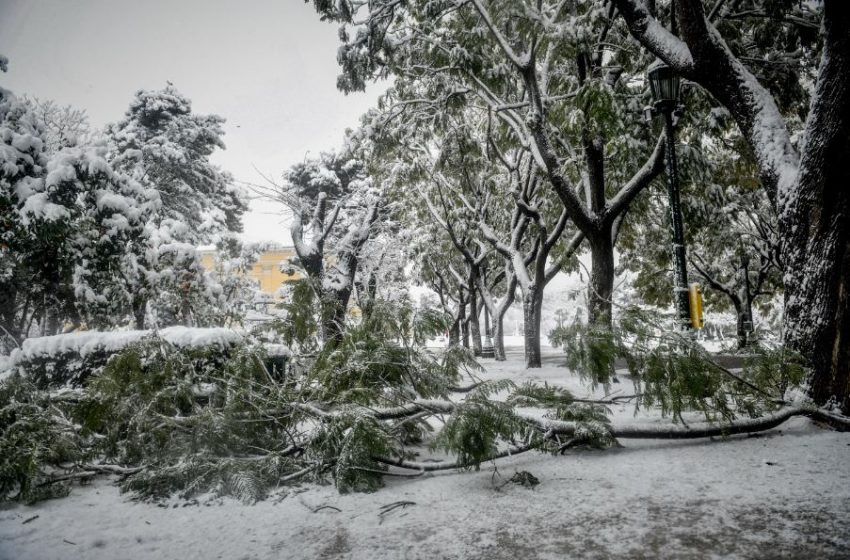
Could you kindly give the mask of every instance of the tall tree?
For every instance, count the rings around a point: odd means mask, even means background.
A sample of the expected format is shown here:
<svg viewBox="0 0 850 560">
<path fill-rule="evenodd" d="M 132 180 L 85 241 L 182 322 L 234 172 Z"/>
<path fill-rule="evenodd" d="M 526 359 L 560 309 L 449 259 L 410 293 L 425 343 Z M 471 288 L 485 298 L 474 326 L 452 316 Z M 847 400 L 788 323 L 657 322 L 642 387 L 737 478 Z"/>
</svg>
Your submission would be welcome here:
<svg viewBox="0 0 850 560">
<path fill-rule="evenodd" d="M 681 35 L 677 37 L 664 27 L 641 0 L 614 0 L 635 39 L 685 78 L 701 86 L 729 111 L 753 152 L 759 167 L 761 181 L 777 210 L 783 257 L 785 293 L 784 331 L 786 344 L 804 356 L 812 368 L 810 394 L 818 404 L 834 403 L 850 412 L 850 298 L 847 284 L 850 273 L 850 194 L 846 187 L 850 178 L 850 167 L 838 164 L 850 156 L 850 4 L 839 0 L 826 0 L 821 4 L 808 4 L 804 25 L 813 14 L 820 31 L 821 58 L 801 142 L 796 148 L 789 132 L 789 122 L 780 109 L 781 94 L 774 93 L 766 80 L 757 78 L 741 52 L 735 53 L 726 38 L 751 31 L 738 21 L 723 20 L 723 3 L 707 14 L 701 0 L 677 0 L 675 15 Z M 794 2 L 753 2 L 762 17 L 796 31 L 801 27 L 800 18 L 794 16 Z M 715 25 L 712 16 L 721 18 L 722 25 Z M 800 81 L 804 73 L 794 75 Z"/>
<path fill-rule="evenodd" d="M 40 334 L 55 334 L 66 321 L 78 326 L 82 320 L 94 326 L 108 323 L 128 300 L 129 292 L 119 271 L 133 239 L 140 235 L 143 219 L 156 204 L 137 183 L 113 169 L 106 161 L 102 149 L 55 145 L 47 152 L 48 134 L 31 104 L 19 100 L 7 90 L 0 90 L 0 217 L 0 328 L 16 342 L 30 334 L 33 324 L 40 323 Z"/>
<path fill-rule="evenodd" d="M 615 33 L 611 10 L 599 2 L 473 1 L 460 3 L 410 2 L 384 0 L 377 2 L 313 2 L 324 17 L 343 23 L 339 61 L 343 71 L 337 86 L 346 91 L 362 89 L 368 80 L 393 75 L 402 106 L 438 101 L 450 107 L 455 98 L 471 98 L 492 114 L 494 133 L 507 134 L 533 154 L 535 162 L 566 209 L 567 216 L 586 239 L 593 260 L 589 290 L 591 322 L 610 327 L 614 269 L 614 245 L 618 228 L 633 199 L 663 170 L 663 147 L 638 120 L 643 92 L 633 87 L 632 77 L 642 69 L 640 62 L 621 54 L 623 32 Z M 426 79 L 434 85 L 425 99 L 415 85 Z"/>
<path fill-rule="evenodd" d="M 300 268 L 304 271 L 321 308 L 322 339 L 327 343 L 337 341 L 343 333 L 346 312 L 353 291 L 363 249 L 372 234 L 378 219 L 381 199 L 375 191 L 362 161 L 349 152 L 336 154 L 328 152 L 295 165 L 285 173 L 283 184 L 267 191 L 286 205 L 292 212 L 291 233 Z"/>
<path fill-rule="evenodd" d="M 194 273 L 199 266 L 195 247 L 202 244 L 211 244 L 241 230 L 241 217 L 247 208 L 241 190 L 234 185 L 230 175 L 211 163 L 210 157 L 216 149 L 224 149 L 222 125 L 225 119 L 217 115 L 201 115 L 192 112 L 190 100 L 178 92 L 172 84 L 161 90 L 137 92 L 122 120 L 108 127 L 106 133 L 110 148 L 110 162 L 117 169 L 127 173 L 162 202 L 147 221 L 144 234 L 134 246 L 134 259 L 128 260 L 126 276 L 133 284 L 133 315 L 136 328 L 143 328 L 149 302 L 155 304 L 159 295 L 170 291 L 161 285 L 173 277 L 175 265 L 183 269 L 176 273 L 189 283 L 201 280 L 202 276 Z M 199 291 L 187 288 L 184 312 L 176 315 L 167 311 L 164 316 L 183 321 L 191 320 L 187 308 L 189 295 Z M 169 307 L 167 295 L 162 303 Z M 180 258 L 173 258 L 179 252 Z"/>
</svg>

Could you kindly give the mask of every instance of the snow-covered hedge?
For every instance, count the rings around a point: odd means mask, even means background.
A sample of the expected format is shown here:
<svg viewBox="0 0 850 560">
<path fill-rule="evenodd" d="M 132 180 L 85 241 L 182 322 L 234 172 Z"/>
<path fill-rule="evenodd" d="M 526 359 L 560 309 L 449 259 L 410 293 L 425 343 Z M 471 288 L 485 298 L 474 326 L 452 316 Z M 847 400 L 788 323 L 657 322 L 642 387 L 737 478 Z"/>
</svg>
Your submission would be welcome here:
<svg viewBox="0 0 850 560">
<path fill-rule="evenodd" d="M 45 337 L 31 338 L 24 341 L 20 349 L 15 350 L 4 362 L 0 362 L 0 379 L 15 372 L 27 377 L 41 387 L 64 385 L 78 386 L 88 377 L 102 368 L 112 356 L 131 345 L 147 339 L 157 338 L 170 345 L 180 348 L 203 351 L 219 350 L 222 355 L 243 341 L 243 336 L 234 330 L 222 328 L 193 328 L 175 326 L 155 331 L 145 330 L 110 332 L 88 331 Z"/>
</svg>

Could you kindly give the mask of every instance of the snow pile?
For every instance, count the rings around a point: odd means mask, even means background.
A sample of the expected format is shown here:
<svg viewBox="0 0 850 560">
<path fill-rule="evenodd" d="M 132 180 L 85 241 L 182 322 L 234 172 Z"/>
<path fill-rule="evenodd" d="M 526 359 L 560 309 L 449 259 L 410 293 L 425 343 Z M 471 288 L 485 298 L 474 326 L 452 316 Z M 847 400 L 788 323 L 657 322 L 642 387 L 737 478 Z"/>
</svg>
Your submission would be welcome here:
<svg viewBox="0 0 850 560">
<path fill-rule="evenodd" d="M 156 333 L 160 338 L 176 346 L 186 348 L 198 348 L 215 346 L 223 348 L 237 344 L 243 340 L 242 335 L 231 329 L 223 328 L 193 328 L 181 326 L 173 326 L 161 330 Z"/>
<path fill-rule="evenodd" d="M 139 340 L 148 335 L 150 331 L 102 332 L 92 331 L 33 338 L 24 341 L 20 350 L 13 352 L 11 360 L 14 364 L 32 360 L 37 358 L 55 356 L 60 354 L 75 353 L 82 357 L 101 351 L 115 352 Z"/>
<path fill-rule="evenodd" d="M 268 343 L 263 345 L 265 349 L 266 353 L 269 357 L 290 357 L 292 353 L 289 347 L 283 344 Z"/>
<path fill-rule="evenodd" d="M 222 328 L 192 328 L 181 326 L 175 326 L 159 330 L 144 330 L 109 332 L 89 331 L 26 339 L 23 343 L 21 349 L 14 351 L 10 357 L 13 363 L 18 363 L 36 358 L 55 356 L 61 354 L 74 353 L 84 358 L 96 352 L 117 352 L 126 347 L 147 337 L 156 336 L 167 342 L 176 346 L 194 348 L 216 346 L 223 348 L 240 342 L 243 338 L 240 334 L 230 329 Z"/>
</svg>

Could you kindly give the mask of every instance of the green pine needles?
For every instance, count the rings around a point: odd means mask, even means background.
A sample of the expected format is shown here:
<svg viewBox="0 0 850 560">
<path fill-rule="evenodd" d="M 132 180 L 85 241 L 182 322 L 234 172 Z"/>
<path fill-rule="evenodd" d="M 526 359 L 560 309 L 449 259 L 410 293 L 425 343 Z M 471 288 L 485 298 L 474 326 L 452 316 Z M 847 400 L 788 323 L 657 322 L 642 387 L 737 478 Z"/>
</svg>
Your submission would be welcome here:
<svg viewBox="0 0 850 560">
<path fill-rule="evenodd" d="M 50 498 L 64 496 L 68 493 L 67 479 L 51 483 L 63 463 L 83 461 L 87 456 L 70 420 L 64 411 L 53 406 L 60 398 L 53 399 L 46 393 L 37 389 L 32 383 L 16 375 L 0 383 L 0 499 L 9 498 L 28 503 Z"/>
<path fill-rule="evenodd" d="M 555 329 L 550 335 L 551 344 L 564 348 L 568 367 L 597 383 L 610 383 L 616 359 L 623 359 L 634 381 L 637 406 L 659 407 L 662 414 L 683 422 L 682 412 L 699 410 L 708 421 L 731 420 L 741 415 L 755 417 L 773 411 L 782 403 L 786 389 L 803 381 L 805 370 L 800 359 L 781 347 L 776 348 L 754 347 L 740 370 L 733 371 L 720 364 L 687 332 L 672 330 L 653 317 L 637 308 L 630 308 L 622 311 L 618 325 L 612 330 L 576 323 Z"/>
</svg>

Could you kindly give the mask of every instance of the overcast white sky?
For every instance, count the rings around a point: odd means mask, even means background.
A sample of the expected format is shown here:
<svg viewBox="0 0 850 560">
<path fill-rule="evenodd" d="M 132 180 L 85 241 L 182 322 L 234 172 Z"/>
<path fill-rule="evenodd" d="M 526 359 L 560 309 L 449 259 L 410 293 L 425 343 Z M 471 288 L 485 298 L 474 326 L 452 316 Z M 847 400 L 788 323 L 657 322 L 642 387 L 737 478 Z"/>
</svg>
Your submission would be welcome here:
<svg viewBox="0 0 850 560">
<path fill-rule="evenodd" d="M 0 85 L 18 94 L 28 94 L 85 109 L 96 127 L 120 119 L 137 89 L 161 89 L 169 80 L 193 101 L 193 110 L 202 113 L 217 113 L 227 118 L 225 139 L 227 150 L 216 155 L 213 160 L 239 179 L 252 182 L 262 181 L 253 166 L 274 177 L 306 155 L 340 146 L 345 128 L 357 125 L 358 117 L 375 102 L 381 90 L 376 87 L 366 93 L 346 96 L 336 90 L 337 25 L 321 22 L 311 6 L 299 0 L 0 0 L 0 52 L 10 58 L 9 73 L 0 74 Z M 245 239 L 290 242 L 286 220 L 272 204 L 256 201 L 245 221 Z"/>
</svg>

